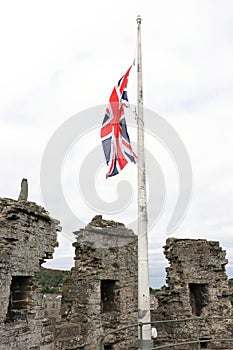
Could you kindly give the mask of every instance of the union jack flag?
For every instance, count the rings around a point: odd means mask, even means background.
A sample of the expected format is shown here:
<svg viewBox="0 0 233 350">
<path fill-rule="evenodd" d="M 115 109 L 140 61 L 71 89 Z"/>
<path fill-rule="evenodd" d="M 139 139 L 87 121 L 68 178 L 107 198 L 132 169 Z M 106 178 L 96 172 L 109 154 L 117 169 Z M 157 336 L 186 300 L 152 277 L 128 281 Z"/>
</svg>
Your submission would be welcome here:
<svg viewBox="0 0 233 350">
<path fill-rule="evenodd" d="M 109 100 L 109 104 L 106 110 L 104 119 L 102 125 L 101 131 L 101 135 L 102 143 L 107 165 L 109 165 L 109 169 L 107 175 L 106 173 L 106 178 L 116 175 L 125 167 L 128 162 L 136 162 L 137 155 L 133 151 L 130 143 L 130 139 L 127 131 L 127 127 L 124 112 L 124 107 L 129 107 L 128 99 L 127 94 L 127 86 L 129 73 L 132 67 L 132 65 L 118 82 L 117 86 L 114 87 L 111 95 Z"/>
</svg>

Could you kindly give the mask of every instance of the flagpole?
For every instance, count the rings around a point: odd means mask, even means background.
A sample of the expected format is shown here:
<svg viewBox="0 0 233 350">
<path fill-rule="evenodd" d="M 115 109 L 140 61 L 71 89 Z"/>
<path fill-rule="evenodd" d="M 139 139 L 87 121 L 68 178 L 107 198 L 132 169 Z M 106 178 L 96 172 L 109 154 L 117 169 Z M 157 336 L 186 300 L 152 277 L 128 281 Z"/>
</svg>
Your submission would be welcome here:
<svg viewBox="0 0 233 350">
<path fill-rule="evenodd" d="M 139 15 L 137 18 L 137 132 L 138 154 L 138 321 L 142 323 L 151 322 L 150 311 L 149 279 L 148 256 L 148 245 L 147 228 L 148 224 L 147 213 L 146 180 L 145 167 L 144 142 L 144 129 L 143 106 L 142 70 L 141 38 L 141 18 Z M 138 349 L 149 349 L 152 347 L 151 334 L 151 325 L 149 324 L 142 327 L 142 335 L 139 331 Z"/>
</svg>

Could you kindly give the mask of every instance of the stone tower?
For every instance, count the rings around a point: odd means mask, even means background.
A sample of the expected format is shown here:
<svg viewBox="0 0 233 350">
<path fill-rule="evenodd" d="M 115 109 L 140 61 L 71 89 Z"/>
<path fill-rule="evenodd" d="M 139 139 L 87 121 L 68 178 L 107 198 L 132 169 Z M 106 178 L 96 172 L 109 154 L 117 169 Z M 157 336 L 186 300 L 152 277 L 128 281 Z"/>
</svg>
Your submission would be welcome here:
<svg viewBox="0 0 233 350">
<path fill-rule="evenodd" d="M 233 319 L 213 319 L 205 320 L 200 318 L 207 317 L 232 316 L 232 307 L 229 298 L 230 292 L 228 288 L 227 276 L 225 272 L 225 266 L 228 262 L 225 257 L 225 253 L 219 245 L 219 242 L 212 241 L 208 241 L 204 239 L 184 239 L 168 238 L 164 250 L 166 258 L 170 261 L 170 267 L 167 268 L 167 282 L 168 286 L 163 288 L 163 291 L 158 295 L 159 305 L 158 309 L 153 312 L 152 319 L 156 321 L 161 320 L 191 318 L 186 322 L 172 322 L 157 325 L 158 333 L 157 345 L 171 342 L 187 341 L 196 340 L 196 323 L 191 319 L 196 317 L 199 329 L 199 336 L 201 340 L 200 348 L 215 349 L 232 349 L 232 343 L 210 342 L 208 341 L 218 338 L 229 338 L 233 337 Z M 197 344 L 192 345 L 178 346 L 179 350 L 186 349 L 197 349 Z"/>
<path fill-rule="evenodd" d="M 75 233 L 78 241 L 73 244 L 75 248 L 75 265 L 70 276 L 63 287 L 62 312 L 63 321 L 66 320 L 71 323 L 79 325 L 79 333 L 73 341 L 77 341 L 77 349 L 90 350 L 95 349 L 99 336 L 117 328 L 137 323 L 137 242 L 136 237 L 132 231 L 126 228 L 123 224 L 112 221 L 103 220 L 101 216 L 97 216 L 85 228 Z M 137 329 L 133 328 L 128 330 L 117 333 L 107 337 L 104 342 L 104 349 L 113 350 L 135 349 Z M 70 344 L 68 340 L 60 341 L 64 349 Z"/>
<path fill-rule="evenodd" d="M 42 295 L 38 287 L 34 277 L 36 272 L 40 270 L 40 266 L 44 261 L 44 259 L 51 259 L 54 249 L 57 245 L 57 232 L 60 228 L 57 221 L 50 218 L 47 212 L 41 207 L 31 202 L 27 201 L 27 196 L 23 193 L 18 201 L 10 199 L 0 199 L 0 349 L 3 350 L 15 349 L 19 350 L 32 349 L 44 349 L 48 350 L 53 349 L 53 341 L 54 335 L 50 326 L 50 322 L 45 316 L 42 301 Z"/>
</svg>

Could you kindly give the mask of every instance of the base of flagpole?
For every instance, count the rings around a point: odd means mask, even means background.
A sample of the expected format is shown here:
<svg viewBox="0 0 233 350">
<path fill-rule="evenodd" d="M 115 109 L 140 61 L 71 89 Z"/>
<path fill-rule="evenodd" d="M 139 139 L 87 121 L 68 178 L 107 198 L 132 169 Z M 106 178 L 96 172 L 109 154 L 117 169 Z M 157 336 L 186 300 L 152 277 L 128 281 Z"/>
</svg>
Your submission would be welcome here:
<svg viewBox="0 0 233 350">
<path fill-rule="evenodd" d="M 137 348 L 141 350 L 150 350 L 153 346 L 153 340 L 148 340 L 138 339 L 137 342 Z"/>
</svg>

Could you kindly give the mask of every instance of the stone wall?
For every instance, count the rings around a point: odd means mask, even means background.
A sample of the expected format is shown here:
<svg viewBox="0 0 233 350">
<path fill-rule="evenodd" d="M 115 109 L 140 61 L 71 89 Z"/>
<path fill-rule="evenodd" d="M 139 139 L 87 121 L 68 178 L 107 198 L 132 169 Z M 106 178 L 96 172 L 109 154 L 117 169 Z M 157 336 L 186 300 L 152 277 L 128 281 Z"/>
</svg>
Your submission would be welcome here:
<svg viewBox="0 0 233 350">
<path fill-rule="evenodd" d="M 54 334 L 52 325 L 52 321 L 45 317 L 44 309 L 42 303 L 42 295 L 34 278 L 35 272 L 40 271 L 40 266 L 45 259 L 50 259 L 57 244 L 57 231 L 61 230 L 58 224 L 59 222 L 50 218 L 47 212 L 41 207 L 34 203 L 23 200 L 16 201 L 11 199 L 0 199 L 0 340 L 0 350 L 19 349 L 34 349 L 32 350 L 42 349 L 46 350 L 53 349 L 53 342 Z"/>
<path fill-rule="evenodd" d="M 219 242 L 212 241 L 208 241 L 204 239 L 182 239 L 168 238 L 164 251 L 166 257 L 170 263 L 170 267 L 167 268 L 167 285 L 158 295 L 158 300 L 159 306 L 152 314 L 152 319 L 156 321 L 161 320 L 190 318 L 188 322 L 173 322 L 157 325 L 158 335 L 157 345 L 172 342 L 195 340 L 196 334 L 196 323 L 190 319 L 196 318 L 198 321 L 200 337 L 203 341 L 200 348 L 219 349 L 232 349 L 232 343 L 208 343 L 208 340 L 216 338 L 228 338 L 233 337 L 233 320 L 211 319 L 207 321 L 199 319 L 202 317 L 207 317 L 232 316 L 232 308 L 229 299 L 230 292 L 228 288 L 227 277 L 225 270 L 225 266 L 227 263 L 226 254 L 219 245 Z M 176 349 L 197 349 L 197 344 L 182 347 L 181 345 Z"/>
<path fill-rule="evenodd" d="M 73 244 L 75 248 L 75 265 L 70 276 L 65 283 L 63 291 L 62 308 L 62 313 L 63 323 L 76 325 L 80 332 L 76 334 L 77 349 L 89 350 L 95 349 L 99 336 L 119 327 L 137 323 L 137 243 L 136 236 L 122 224 L 111 221 L 103 220 L 101 216 L 96 216 L 90 224 L 76 233 L 77 241 Z M 108 337 L 105 341 L 105 349 L 121 350 L 130 349 L 135 349 L 137 329 L 134 328 Z M 59 340 L 61 349 L 69 349 L 70 342 L 67 335 L 65 341 Z"/>
<path fill-rule="evenodd" d="M 0 350 L 56 350 L 80 349 L 85 350 L 96 349 L 97 341 L 100 335 L 122 326 L 137 322 L 137 244 L 136 236 L 122 224 L 104 220 L 99 216 L 95 217 L 91 223 L 76 233 L 77 240 L 74 244 L 76 250 L 75 261 L 75 266 L 66 280 L 63 292 L 61 314 L 56 313 L 51 317 L 43 301 L 43 296 L 35 278 L 35 273 L 39 271 L 45 259 L 50 259 L 57 244 L 57 231 L 61 230 L 56 220 L 51 219 L 46 211 L 41 207 L 27 200 L 26 194 L 22 193 L 17 201 L 10 199 L 0 199 Z M 105 349 L 135 349 L 136 335 L 137 329 L 132 329 L 108 337 L 105 342 Z"/>
<path fill-rule="evenodd" d="M 0 350 L 95 350 L 99 336 L 122 327 L 137 323 L 137 236 L 122 224 L 107 220 L 103 220 L 101 216 L 97 216 L 83 229 L 76 232 L 75 253 L 75 264 L 64 284 L 60 315 L 56 313 L 56 317 L 49 317 L 43 304 L 42 295 L 34 276 L 46 259 L 50 259 L 57 244 L 57 231 L 61 230 L 56 220 L 51 219 L 43 208 L 26 200 L 27 195 L 23 192 L 18 201 L 10 199 L 0 199 Z M 167 285 L 158 295 L 158 309 L 152 311 L 152 320 L 183 320 L 189 317 L 189 321 L 168 323 L 157 325 L 158 335 L 155 345 L 196 339 L 196 327 L 193 319 L 198 320 L 201 348 L 214 349 L 232 349 L 232 343 L 207 343 L 212 339 L 233 337 L 232 320 L 215 319 L 203 320 L 202 317 L 217 317 L 232 316 L 232 308 L 230 303 L 225 266 L 227 262 L 225 254 L 218 242 L 199 240 L 169 238 L 166 243 L 165 254 L 171 265 L 167 269 Z M 104 350 L 131 350 L 136 349 L 137 328 L 131 328 L 108 336 L 104 341 Z M 176 350 L 198 349 L 195 345 L 176 346 Z M 61 316 L 61 321 L 57 321 Z"/>
<path fill-rule="evenodd" d="M 61 301 L 62 295 L 60 294 L 55 294 L 49 293 L 43 295 L 43 306 L 45 309 L 45 316 L 51 318 L 55 318 L 57 322 L 61 320 Z"/>
</svg>

